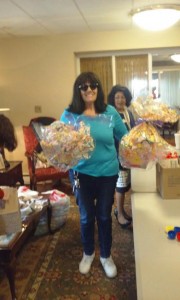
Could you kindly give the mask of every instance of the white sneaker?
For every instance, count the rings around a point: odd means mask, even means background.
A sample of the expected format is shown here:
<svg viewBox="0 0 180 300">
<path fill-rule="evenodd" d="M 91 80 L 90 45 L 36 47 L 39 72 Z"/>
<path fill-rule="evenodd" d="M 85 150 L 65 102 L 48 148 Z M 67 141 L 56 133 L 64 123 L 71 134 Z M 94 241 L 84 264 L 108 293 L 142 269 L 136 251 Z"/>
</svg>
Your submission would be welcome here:
<svg viewBox="0 0 180 300">
<path fill-rule="evenodd" d="M 91 255 L 87 255 L 84 253 L 83 252 L 83 257 L 79 265 L 79 270 L 81 274 L 86 274 L 90 271 L 91 265 L 94 259 L 95 255 L 95 253 L 94 253 Z"/>
<path fill-rule="evenodd" d="M 114 278 L 117 274 L 117 270 L 116 265 L 115 265 L 113 260 L 111 256 L 107 258 L 104 258 L 100 257 L 100 260 L 106 274 L 106 276 L 110 278 Z"/>
</svg>

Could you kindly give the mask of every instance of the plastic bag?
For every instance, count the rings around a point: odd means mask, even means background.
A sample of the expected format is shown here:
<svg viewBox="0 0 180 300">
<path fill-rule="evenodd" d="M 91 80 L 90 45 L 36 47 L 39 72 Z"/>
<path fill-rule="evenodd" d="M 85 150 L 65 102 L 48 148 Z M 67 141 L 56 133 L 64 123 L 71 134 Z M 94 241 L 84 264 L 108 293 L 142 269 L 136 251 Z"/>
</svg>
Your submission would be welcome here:
<svg viewBox="0 0 180 300">
<path fill-rule="evenodd" d="M 53 231 L 58 229 L 62 227 L 65 224 L 69 210 L 70 206 L 70 197 L 66 194 L 58 190 L 52 190 L 41 194 L 49 194 L 49 198 L 52 209 L 51 224 L 51 228 Z M 47 213 L 45 213 L 40 219 L 37 228 L 35 232 L 35 236 L 43 235 L 44 234 L 48 233 L 47 218 Z"/>
</svg>

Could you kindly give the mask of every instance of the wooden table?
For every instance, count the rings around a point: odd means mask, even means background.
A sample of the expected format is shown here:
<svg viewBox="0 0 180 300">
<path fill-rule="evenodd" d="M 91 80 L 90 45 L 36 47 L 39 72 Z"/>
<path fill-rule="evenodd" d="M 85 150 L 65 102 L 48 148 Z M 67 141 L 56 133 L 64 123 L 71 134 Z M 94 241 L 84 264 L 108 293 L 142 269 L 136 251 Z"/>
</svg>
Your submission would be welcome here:
<svg viewBox="0 0 180 300">
<path fill-rule="evenodd" d="M 138 300 L 180 300 L 180 242 L 168 239 L 164 228 L 169 225 L 180 227 L 180 199 L 174 199 L 164 200 L 156 193 L 132 193 L 132 200 L 133 225 L 134 239 L 135 257 L 137 290 Z"/>
<path fill-rule="evenodd" d="M 10 167 L 6 169 L 1 169 L 0 172 L 0 185 L 12 186 L 16 186 L 17 183 L 19 183 L 22 185 L 24 185 L 24 183 L 22 171 L 22 161 L 9 161 L 10 165 Z"/>
<path fill-rule="evenodd" d="M 45 211 L 47 211 L 47 221 L 48 225 L 49 233 L 52 233 L 50 225 L 51 223 L 51 207 L 50 202 L 48 199 L 48 204 L 46 204 L 39 210 L 27 216 L 25 220 L 23 221 L 22 226 L 22 231 L 18 233 L 16 233 L 13 239 L 5 246 L 0 246 L 0 266 L 2 266 L 8 278 L 9 283 L 12 297 L 12 300 L 16 300 L 15 283 L 15 265 L 16 257 L 18 253 L 22 247 L 27 238 L 35 232 L 35 230 L 40 218 Z"/>
</svg>

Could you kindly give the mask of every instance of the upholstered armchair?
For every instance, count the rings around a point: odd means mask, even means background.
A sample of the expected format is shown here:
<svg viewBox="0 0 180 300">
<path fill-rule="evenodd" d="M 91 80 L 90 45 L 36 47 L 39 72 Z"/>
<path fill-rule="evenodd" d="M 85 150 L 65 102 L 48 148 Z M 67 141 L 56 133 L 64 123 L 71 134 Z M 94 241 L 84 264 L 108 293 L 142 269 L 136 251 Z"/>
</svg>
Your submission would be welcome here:
<svg viewBox="0 0 180 300">
<path fill-rule="evenodd" d="M 44 117 L 38 117 L 40 118 L 35 118 L 30 121 L 29 126 L 23 126 L 23 131 L 25 146 L 25 151 L 26 149 L 25 156 L 27 157 L 28 167 L 30 179 L 30 189 L 35 190 L 37 190 L 37 182 L 40 182 L 50 180 L 54 182 L 60 181 L 62 177 L 66 177 L 68 176 L 68 172 L 62 172 L 55 168 L 56 167 L 44 165 L 42 163 L 41 167 L 37 167 L 38 153 L 37 149 L 40 148 L 39 142 L 33 128 L 33 122 L 42 124 L 43 125 L 49 125 L 55 120 L 54 118 Z"/>
</svg>

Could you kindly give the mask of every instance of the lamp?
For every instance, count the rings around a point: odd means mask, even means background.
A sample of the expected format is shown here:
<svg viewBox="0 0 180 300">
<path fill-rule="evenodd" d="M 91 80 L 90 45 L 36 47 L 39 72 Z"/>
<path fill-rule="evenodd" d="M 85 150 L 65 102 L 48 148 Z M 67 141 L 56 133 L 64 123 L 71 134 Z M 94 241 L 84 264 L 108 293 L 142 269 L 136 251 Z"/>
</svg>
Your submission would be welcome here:
<svg viewBox="0 0 180 300">
<path fill-rule="evenodd" d="M 147 30 L 154 31 L 158 31 L 166 29 L 172 26 L 180 20 L 180 5 L 176 4 L 170 4 L 172 5 L 166 4 L 158 4 L 156 5 L 152 5 L 144 7 L 131 10 L 130 14 L 132 17 L 134 22 L 140 27 Z"/>
<path fill-rule="evenodd" d="M 180 63 L 180 54 L 173 54 L 172 56 L 171 54 L 171 59 L 176 62 L 179 63 Z"/>
<path fill-rule="evenodd" d="M 5 112 L 10 110 L 10 108 L 0 108 L 0 112 Z"/>
</svg>

